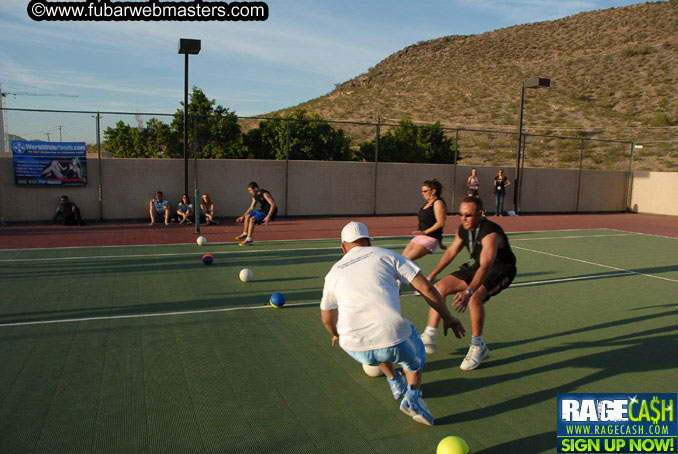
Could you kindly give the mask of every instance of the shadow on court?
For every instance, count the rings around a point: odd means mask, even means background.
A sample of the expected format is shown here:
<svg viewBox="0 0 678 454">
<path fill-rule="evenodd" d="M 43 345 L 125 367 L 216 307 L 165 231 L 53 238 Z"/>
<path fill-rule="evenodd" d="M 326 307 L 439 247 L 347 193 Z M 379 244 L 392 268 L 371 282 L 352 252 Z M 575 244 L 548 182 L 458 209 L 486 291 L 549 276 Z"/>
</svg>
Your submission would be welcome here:
<svg viewBox="0 0 678 454">
<path fill-rule="evenodd" d="M 518 345 L 523 345 L 527 343 L 536 342 L 559 337 L 579 334 L 591 331 L 596 331 L 608 328 L 612 328 L 665 317 L 670 316 L 676 316 L 675 307 L 672 311 L 633 317 L 601 323 L 586 327 L 578 328 L 562 332 L 509 342 L 492 342 L 490 350 L 495 351 L 504 348 L 509 348 Z M 459 354 L 466 354 L 466 349 L 458 349 Z M 540 356 L 544 353 L 535 352 L 535 356 Z"/>
<path fill-rule="evenodd" d="M 501 361 L 504 363 L 513 363 L 529 357 L 550 355 L 568 351 L 584 352 L 594 350 L 599 352 L 546 365 L 488 377 L 447 379 L 424 384 L 424 393 L 430 397 L 440 397 L 474 391 L 500 383 L 504 386 L 511 387 L 507 382 L 542 373 L 558 371 L 563 382 L 557 386 L 546 389 L 524 394 L 518 390 L 514 390 L 519 396 L 502 402 L 465 412 L 449 415 L 436 419 L 436 424 L 449 424 L 472 421 L 500 415 L 504 413 L 554 400 L 557 393 L 573 392 L 594 383 L 623 374 L 675 369 L 675 361 L 667 361 L 667 346 L 675 343 L 675 328 L 671 325 L 648 332 L 632 333 L 592 342 L 574 342 L 543 350 L 535 354 L 521 355 Z M 580 371 L 589 369 L 598 371 L 568 381 L 568 376 L 579 375 Z M 501 363 L 489 361 L 483 367 L 492 367 Z M 664 392 L 660 387 L 656 392 Z"/>
<path fill-rule="evenodd" d="M 530 436 L 504 443 L 478 451 L 473 451 L 478 454 L 516 454 L 537 453 L 553 449 L 556 444 L 557 438 L 557 433 L 553 431 Z"/>
</svg>

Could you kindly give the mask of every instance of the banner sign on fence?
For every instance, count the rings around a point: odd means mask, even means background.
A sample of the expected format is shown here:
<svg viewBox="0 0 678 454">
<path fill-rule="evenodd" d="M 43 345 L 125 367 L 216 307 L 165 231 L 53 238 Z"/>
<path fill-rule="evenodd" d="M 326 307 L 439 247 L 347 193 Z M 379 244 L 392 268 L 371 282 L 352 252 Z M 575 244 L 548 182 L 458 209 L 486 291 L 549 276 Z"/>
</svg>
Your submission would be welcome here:
<svg viewBox="0 0 678 454">
<path fill-rule="evenodd" d="M 15 184 L 21 186 L 83 186 L 87 184 L 86 148 L 86 142 L 45 142 L 23 141 L 12 141 L 12 146 L 15 180 Z"/>
<path fill-rule="evenodd" d="M 678 393 L 608 394 L 574 394 L 558 394 L 557 411 L 557 453 L 676 453 L 678 449 Z"/>
</svg>

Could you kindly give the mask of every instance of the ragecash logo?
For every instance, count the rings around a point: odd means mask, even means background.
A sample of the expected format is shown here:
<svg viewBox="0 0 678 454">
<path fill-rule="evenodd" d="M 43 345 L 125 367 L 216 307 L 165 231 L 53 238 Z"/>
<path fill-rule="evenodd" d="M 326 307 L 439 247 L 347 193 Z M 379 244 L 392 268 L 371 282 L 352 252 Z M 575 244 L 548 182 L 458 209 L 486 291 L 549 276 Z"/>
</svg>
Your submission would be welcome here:
<svg viewBox="0 0 678 454">
<path fill-rule="evenodd" d="M 573 394 L 558 394 L 557 413 L 557 453 L 678 453 L 678 393 L 588 394 Z"/>
</svg>

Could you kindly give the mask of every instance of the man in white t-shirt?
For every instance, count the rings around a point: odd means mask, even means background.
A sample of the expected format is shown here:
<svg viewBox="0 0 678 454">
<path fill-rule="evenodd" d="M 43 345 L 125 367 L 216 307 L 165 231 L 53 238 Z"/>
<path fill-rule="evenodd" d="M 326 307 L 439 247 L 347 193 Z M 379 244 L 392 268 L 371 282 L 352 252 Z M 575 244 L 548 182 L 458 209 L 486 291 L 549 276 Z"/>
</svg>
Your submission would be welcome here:
<svg viewBox="0 0 678 454">
<path fill-rule="evenodd" d="M 422 274 L 420 268 L 414 262 L 391 250 L 372 246 L 367 227 L 360 222 L 350 222 L 342 229 L 341 238 L 344 257 L 335 264 L 325 278 L 322 300 L 320 305 L 323 324 L 332 336 L 332 346 L 338 340 L 341 347 L 358 362 L 379 367 L 386 376 L 395 400 L 404 397 L 399 409 L 418 422 L 433 426 L 434 419 L 422 398 L 421 389 L 421 378 L 425 357 L 424 346 L 414 325 L 401 315 L 398 281 L 409 283 L 444 320 L 444 334 L 451 328 L 459 339 L 466 334 L 460 321 L 451 315 L 441 295 Z M 394 370 L 393 363 L 401 365 L 406 375 Z"/>
<path fill-rule="evenodd" d="M 155 198 L 150 201 L 149 204 L 150 224 L 148 225 L 153 225 L 157 222 L 163 222 L 164 220 L 165 225 L 169 225 L 170 215 L 170 206 L 168 201 L 163 199 L 163 195 L 162 191 L 157 191 Z"/>
</svg>

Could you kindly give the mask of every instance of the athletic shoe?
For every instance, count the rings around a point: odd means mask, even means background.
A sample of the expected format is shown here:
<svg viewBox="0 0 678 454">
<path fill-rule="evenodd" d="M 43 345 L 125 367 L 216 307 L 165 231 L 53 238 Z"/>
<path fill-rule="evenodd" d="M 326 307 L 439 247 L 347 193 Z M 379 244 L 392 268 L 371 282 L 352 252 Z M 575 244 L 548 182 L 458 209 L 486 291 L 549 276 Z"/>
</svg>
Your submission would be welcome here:
<svg viewBox="0 0 678 454">
<path fill-rule="evenodd" d="M 251 246 L 253 244 L 253 240 L 251 239 L 246 239 L 239 243 L 239 246 Z"/>
<path fill-rule="evenodd" d="M 424 332 L 420 336 L 421 339 L 424 344 L 426 354 L 430 355 L 435 353 L 436 351 L 436 344 L 437 344 L 435 335 L 434 337 Z"/>
<path fill-rule="evenodd" d="M 407 390 L 407 384 L 404 375 L 399 369 L 395 374 L 394 378 L 386 378 L 389 385 L 394 398 L 396 400 L 400 399 L 404 395 Z"/>
<path fill-rule="evenodd" d="M 428 409 L 426 404 L 422 397 L 421 390 L 412 390 L 408 385 L 408 389 L 400 405 L 400 410 L 404 413 L 412 417 L 416 422 L 431 426 L 434 424 L 434 418 Z"/>
<path fill-rule="evenodd" d="M 483 360 L 489 356 L 489 348 L 485 345 L 481 346 L 477 346 L 471 345 L 468 351 L 467 355 L 463 361 L 460 366 L 461 370 L 472 370 L 477 368 Z"/>
<path fill-rule="evenodd" d="M 243 233 L 235 237 L 236 241 L 237 240 L 245 239 L 247 237 L 247 233 Z"/>
</svg>

